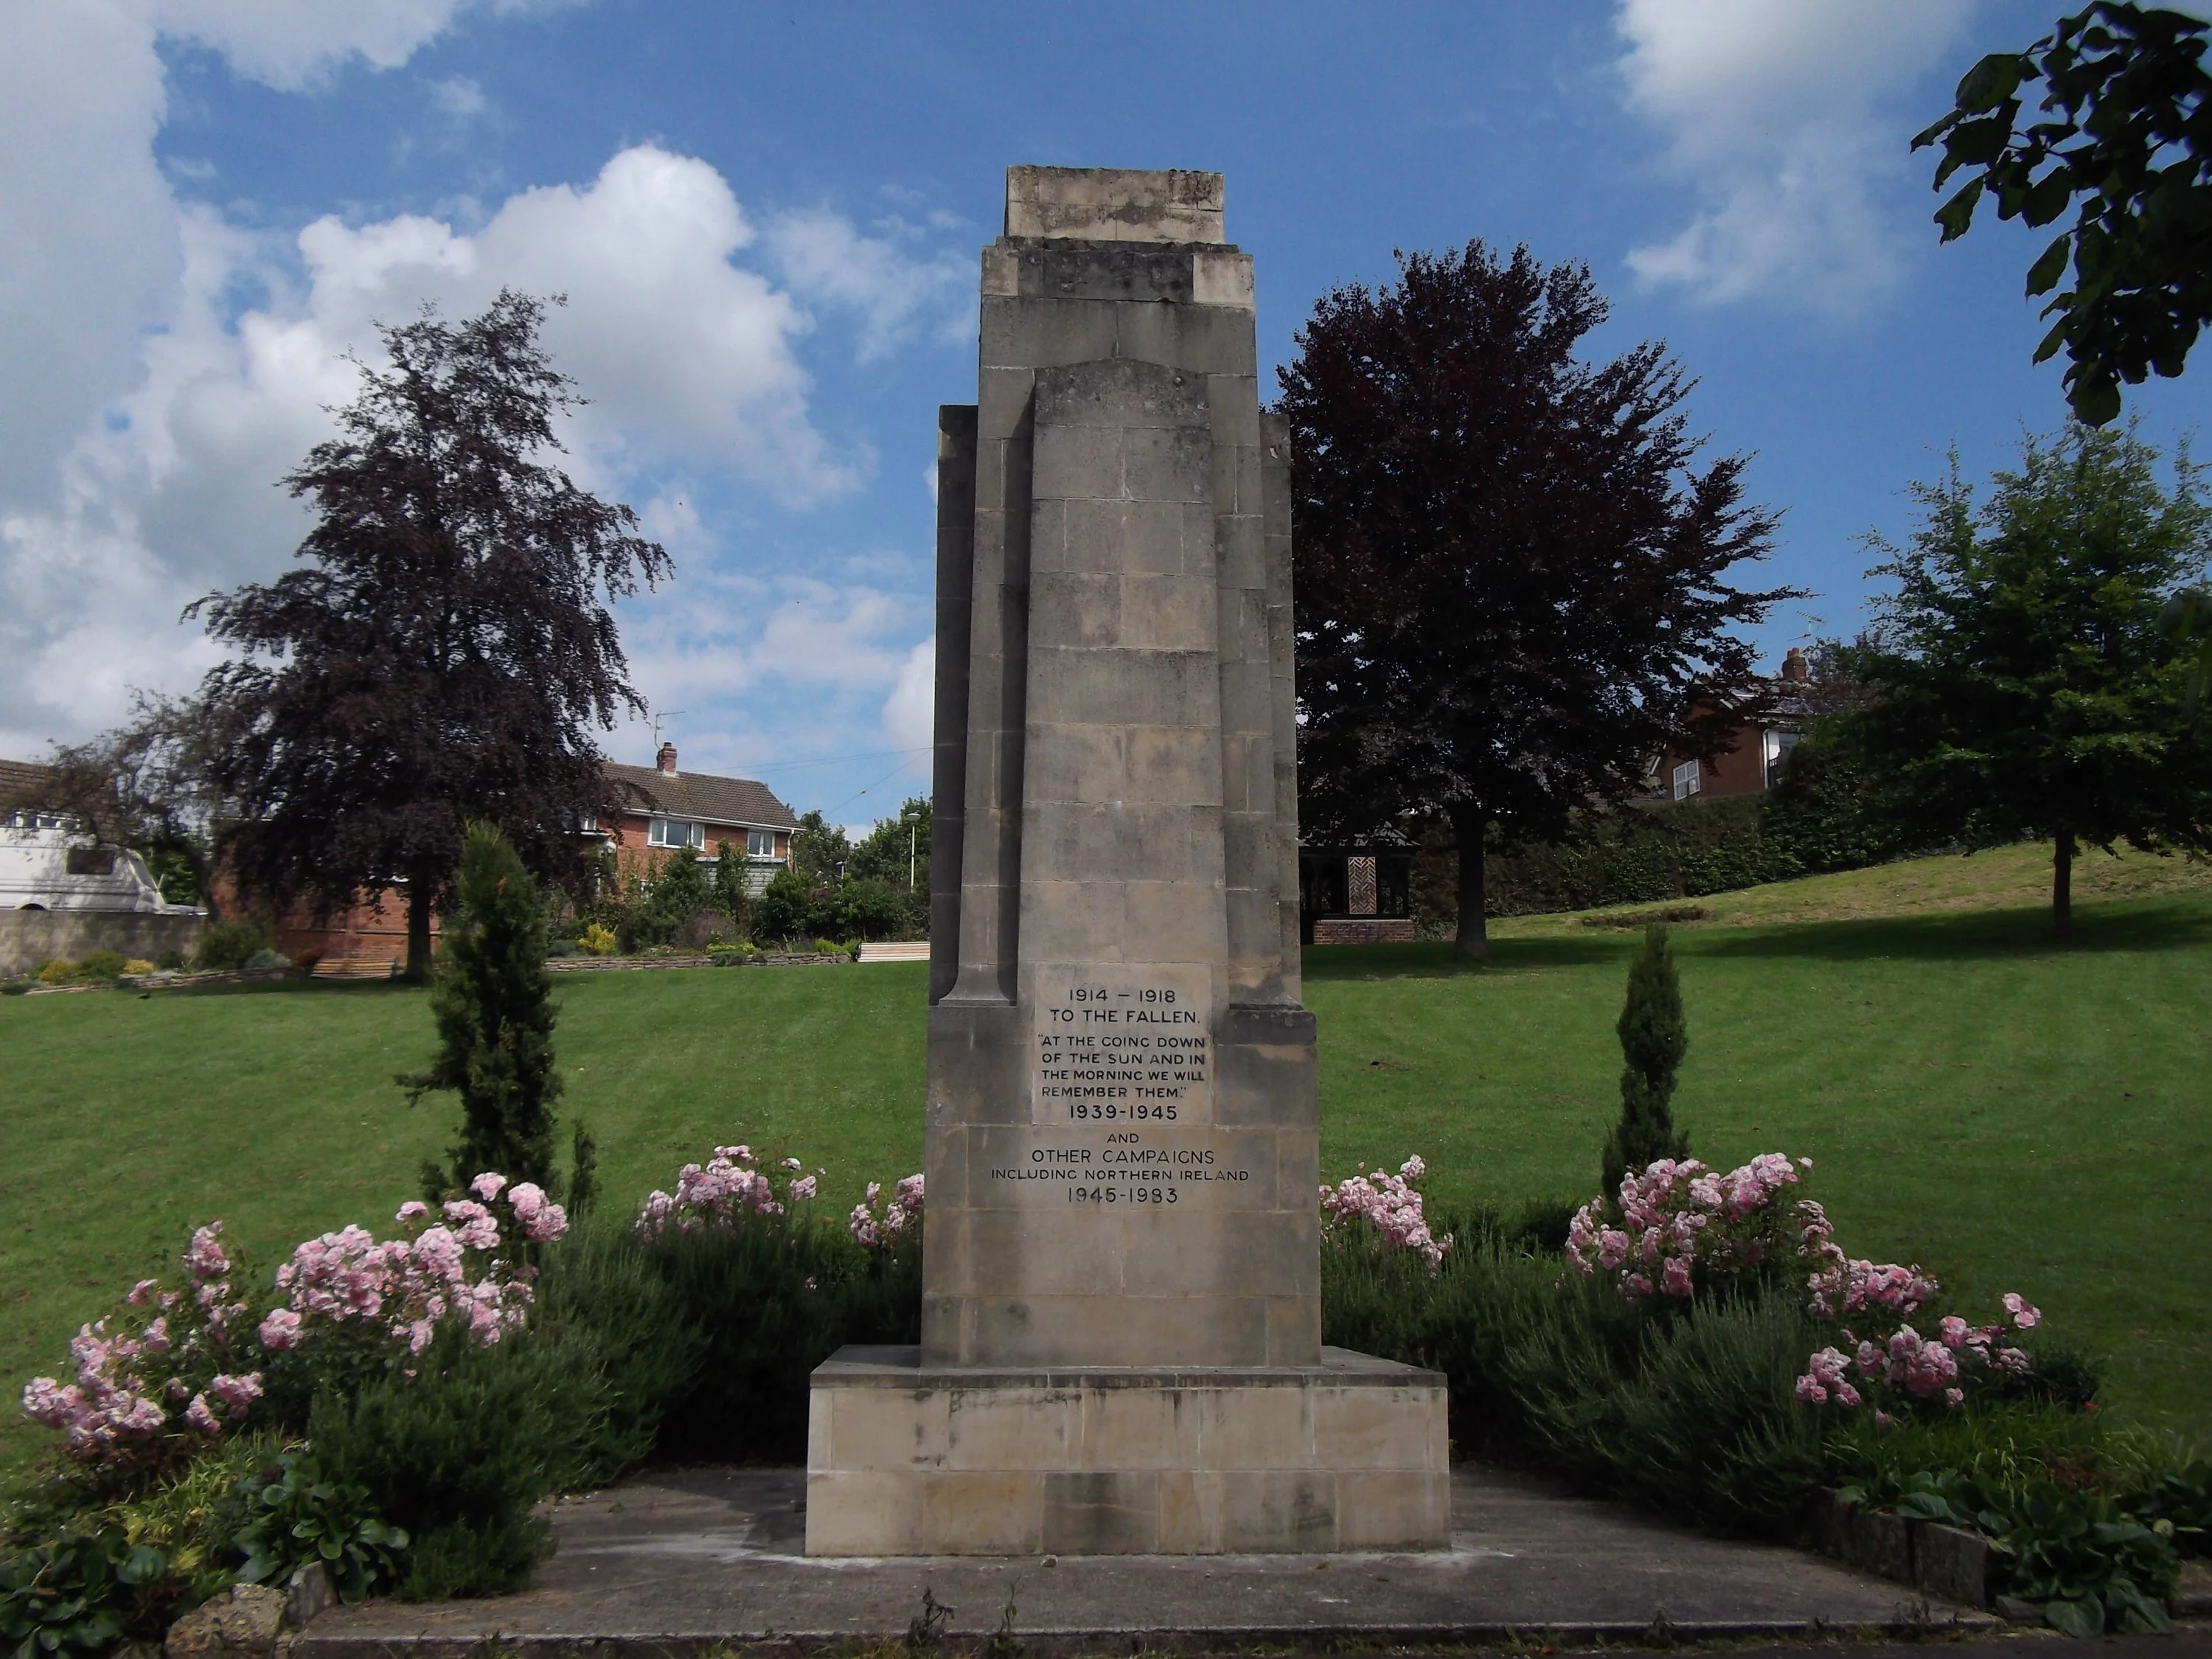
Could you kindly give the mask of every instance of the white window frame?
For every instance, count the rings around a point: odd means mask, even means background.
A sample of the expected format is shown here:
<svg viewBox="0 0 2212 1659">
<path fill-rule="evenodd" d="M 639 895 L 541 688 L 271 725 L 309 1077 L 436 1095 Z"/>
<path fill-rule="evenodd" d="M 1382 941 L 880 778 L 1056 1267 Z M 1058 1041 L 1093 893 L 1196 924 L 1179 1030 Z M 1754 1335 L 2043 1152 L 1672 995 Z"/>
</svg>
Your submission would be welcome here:
<svg viewBox="0 0 2212 1659">
<path fill-rule="evenodd" d="M 749 858 L 764 858 L 772 859 L 775 857 L 775 832 L 771 830 L 749 828 L 746 832 L 747 837 L 746 853 Z"/>
<path fill-rule="evenodd" d="M 1672 799 L 1680 800 L 1702 792 L 1702 764 L 1696 758 L 1678 763 L 1672 770 Z"/>
<path fill-rule="evenodd" d="M 705 844 L 705 825 L 699 821 L 682 820 L 655 815 L 649 820 L 647 842 L 650 847 L 674 849 L 687 847 L 703 851 Z"/>
<path fill-rule="evenodd" d="M 1802 733 L 1771 729 L 1764 732 L 1764 771 L 1766 787 L 1772 788 L 1779 783 L 1778 773 L 1790 751 L 1802 741 Z"/>
</svg>

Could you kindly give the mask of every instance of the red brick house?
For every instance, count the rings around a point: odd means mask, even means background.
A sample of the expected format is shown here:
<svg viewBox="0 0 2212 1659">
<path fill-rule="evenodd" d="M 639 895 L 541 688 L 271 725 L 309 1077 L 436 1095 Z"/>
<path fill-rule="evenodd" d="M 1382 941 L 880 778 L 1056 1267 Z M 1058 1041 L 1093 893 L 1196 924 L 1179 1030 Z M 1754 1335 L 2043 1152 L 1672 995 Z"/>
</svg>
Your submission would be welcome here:
<svg viewBox="0 0 2212 1659">
<path fill-rule="evenodd" d="M 680 772 L 675 744 L 664 742 L 652 768 L 607 763 L 605 773 L 632 801 L 632 806 L 617 819 L 588 821 L 584 827 L 616 848 L 619 866 L 627 873 L 647 874 L 681 847 L 690 847 L 704 861 L 715 862 L 724 842 L 748 863 L 749 890 L 757 893 L 790 860 L 790 835 L 798 824 L 793 811 L 763 784 L 753 780 Z"/>
<path fill-rule="evenodd" d="M 631 805 L 617 818 L 586 820 L 581 830 L 614 848 L 621 872 L 647 876 L 679 847 L 690 846 L 712 865 L 725 842 L 747 863 L 750 890 L 757 893 L 790 859 L 790 834 L 798 823 L 790 808 L 756 780 L 679 772 L 674 744 L 661 744 L 654 768 L 605 763 L 605 772 Z M 404 892 L 393 888 L 318 927 L 299 917 L 276 927 L 278 949 L 294 959 L 367 964 L 404 962 L 406 951 L 406 908 Z M 432 916 L 434 941 L 439 920 Z"/>
<path fill-rule="evenodd" d="M 1711 758 L 1700 759 L 1671 750 L 1659 758 L 1650 778 L 1651 793 L 1655 799 L 1680 800 L 1696 795 L 1716 796 L 1750 793 L 1772 788 L 1778 783 L 1784 759 L 1799 741 L 1806 722 L 1821 710 L 1803 651 L 1794 646 L 1786 653 L 1778 676 L 1766 683 L 1772 697 L 1765 711 L 1738 721 L 1728 746 Z"/>
</svg>

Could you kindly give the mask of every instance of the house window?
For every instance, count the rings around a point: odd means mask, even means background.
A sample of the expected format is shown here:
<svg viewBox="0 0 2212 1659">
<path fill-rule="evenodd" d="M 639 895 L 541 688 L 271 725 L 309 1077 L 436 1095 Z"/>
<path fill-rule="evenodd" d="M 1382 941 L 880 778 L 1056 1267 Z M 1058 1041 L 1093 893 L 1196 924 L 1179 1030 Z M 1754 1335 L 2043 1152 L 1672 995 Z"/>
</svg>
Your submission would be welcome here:
<svg viewBox="0 0 2212 1659">
<path fill-rule="evenodd" d="M 674 848 L 687 847 L 702 850 L 705 845 L 705 826 L 702 823 L 656 817 L 650 821 L 648 830 L 648 846 Z"/>
<path fill-rule="evenodd" d="M 1693 759 L 1675 765 L 1672 773 L 1672 798 L 1680 800 L 1698 793 L 1701 788 L 1701 764 Z"/>
<path fill-rule="evenodd" d="M 1766 787 L 1771 789 L 1778 786 L 1788 754 L 1801 742 L 1801 735 L 1796 732 L 1770 732 L 1765 736 L 1766 760 Z"/>
<path fill-rule="evenodd" d="M 753 829 L 748 831 L 747 851 L 750 856 L 757 858 L 773 858 L 775 853 L 775 837 L 774 830 Z"/>
</svg>

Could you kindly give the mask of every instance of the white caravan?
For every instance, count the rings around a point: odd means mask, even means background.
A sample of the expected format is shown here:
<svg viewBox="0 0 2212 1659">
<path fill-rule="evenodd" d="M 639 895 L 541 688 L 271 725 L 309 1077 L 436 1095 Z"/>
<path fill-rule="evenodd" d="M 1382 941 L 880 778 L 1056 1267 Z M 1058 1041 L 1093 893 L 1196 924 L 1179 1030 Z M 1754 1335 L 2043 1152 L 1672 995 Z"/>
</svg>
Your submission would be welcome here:
<svg viewBox="0 0 2212 1659">
<path fill-rule="evenodd" d="M 54 813 L 20 811 L 0 816 L 0 910 L 101 911 L 184 915 L 203 914 L 198 907 L 166 902 L 142 856 L 131 850 L 91 845 L 71 817 Z"/>
</svg>

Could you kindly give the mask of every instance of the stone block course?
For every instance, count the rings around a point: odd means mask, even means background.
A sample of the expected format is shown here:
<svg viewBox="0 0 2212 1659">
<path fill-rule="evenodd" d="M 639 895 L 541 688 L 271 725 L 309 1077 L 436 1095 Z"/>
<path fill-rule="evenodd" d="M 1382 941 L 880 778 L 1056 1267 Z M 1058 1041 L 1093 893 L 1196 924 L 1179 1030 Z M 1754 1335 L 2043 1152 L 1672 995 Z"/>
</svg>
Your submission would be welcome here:
<svg viewBox="0 0 2212 1659">
<path fill-rule="evenodd" d="M 1449 1533 L 1449 1476 L 1426 1427 L 1444 1416 L 1440 1376 L 1328 1350 L 1321 1364 L 1304 1368 L 1017 1370 L 988 1368 L 933 1375 L 920 1367 L 916 1349 L 843 1350 L 816 1375 L 808 1501 L 810 1554 L 1230 1552 L 1436 1547 Z M 883 1489 L 840 1468 L 849 1457 L 885 1458 L 923 1496 L 879 1503 Z M 1411 1401 L 1404 1417 L 1422 1432 L 1393 1434 L 1388 1422 L 1397 1404 Z"/>
<path fill-rule="evenodd" d="M 1336 1548 L 1368 1536 L 1442 1539 L 1432 1502 L 1443 1466 L 1441 1383 L 1346 1356 L 1321 1364 L 1315 1026 L 1297 1006 L 1295 731 L 1291 721 L 1287 435 L 1260 411 L 1250 258 L 1222 241 L 1218 176 L 1022 169 L 1009 177 L 1006 237 L 984 258 L 976 405 L 939 418 L 939 544 L 940 652 L 966 632 L 957 674 L 940 665 L 936 781 L 947 854 L 933 894 L 921 1346 L 910 1362 L 878 1375 L 833 1361 L 818 1373 L 810 1455 L 810 1551 Z M 1241 1368 L 1181 1382 L 1158 1367 Z"/>
</svg>

